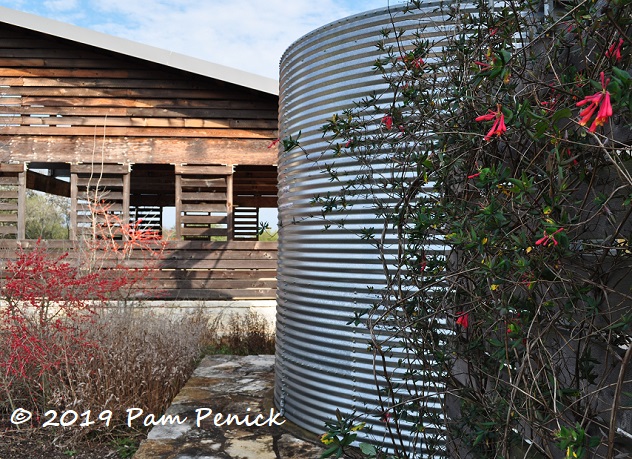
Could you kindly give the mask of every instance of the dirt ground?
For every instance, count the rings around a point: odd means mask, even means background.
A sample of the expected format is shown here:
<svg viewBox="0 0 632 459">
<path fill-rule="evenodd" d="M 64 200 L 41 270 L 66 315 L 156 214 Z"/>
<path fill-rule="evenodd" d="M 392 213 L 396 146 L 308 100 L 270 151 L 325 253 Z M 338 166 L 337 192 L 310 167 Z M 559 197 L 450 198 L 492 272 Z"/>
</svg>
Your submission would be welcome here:
<svg viewBox="0 0 632 459">
<path fill-rule="evenodd" d="M 83 438 L 77 445 L 69 446 L 67 442 L 60 439 L 58 434 L 53 431 L 39 428 L 24 428 L 18 429 L 7 422 L 0 422 L 0 459 L 66 459 L 70 458 L 79 459 L 122 459 L 131 457 L 132 452 L 119 442 L 118 448 L 112 439 L 103 438 L 98 441 L 92 441 Z"/>
</svg>

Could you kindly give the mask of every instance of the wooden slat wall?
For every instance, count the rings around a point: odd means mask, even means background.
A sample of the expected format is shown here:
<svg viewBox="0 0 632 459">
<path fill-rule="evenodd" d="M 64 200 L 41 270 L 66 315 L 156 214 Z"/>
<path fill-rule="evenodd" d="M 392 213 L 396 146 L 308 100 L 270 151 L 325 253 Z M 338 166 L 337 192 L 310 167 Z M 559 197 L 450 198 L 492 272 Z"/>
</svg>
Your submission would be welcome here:
<svg viewBox="0 0 632 459">
<path fill-rule="evenodd" d="M 168 241 L 160 258 L 151 257 L 146 251 L 134 250 L 129 259 L 121 263 L 125 268 L 139 271 L 132 271 L 128 274 L 141 280 L 132 290 L 130 296 L 143 299 L 163 299 L 167 300 L 190 299 L 223 300 L 254 299 L 276 299 L 277 246 L 276 242 L 232 242 Z M 70 251 L 69 260 L 77 259 L 81 252 L 75 248 L 80 246 L 69 241 L 47 241 L 47 245 L 52 252 Z M 6 260 L 15 258 L 16 241 L 0 240 L 0 252 L 4 267 Z M 112 254 L 104 256 L 97 258 L 104 269 L 117 269 L 121 261 Z M 22 246 L 28 249 L 36 245 L 36 241 L 21 241 Z M 161 246 L 157 243 L 156 250 Z M 2 270 L 2 275 L 7 274 Z"/>
<path fill-rule="evenodd" d="M 79 165 L 71 165 L 71 239 L 80 239 L 82 235 L 121 238 L 122 234 L 113 227 L 130 223 L 129 205 L 130 185 L 130 169 L 128 165 L 108 164 L 83 164 Z"/>
<path fill-rule="evenodd" d="M 219 237 L 228 240 L 232 234 L 232 180 L 233 168 L 229 166 L 202 166 L 180 165 L 175 167 L 176 181 L 176 236 L 185 240 L 212 240 Z"/>
<path fill-rule="evenodd" d="M 23 160 L 74 162 L 90 162 L 89 151 L 76 141 L 77 137 L 98 137 L 116 139 L 108 158 L 110 162 L 216 164 L 275 164 L 276 152 L 266 147 L 277 137 L 277 97 L 193 74 L 0 23 L 0 137 L 22 147 L 4 150 L 14 159 Z M 161 148 L 170 150 L 170 159 L 152 155 L 152 148 L 137 148 L 136 152 L 116 146 L 123 143 L 129 147 L 134 139 L 159 143 Z M 75 138 L 71 143 L 79 150 L 69 161 L 69 138 Z M 38 138 L 53 136 L 44 152 Z M 223 153 L 235 152 L 236 156 L 229 162 Z"/>
<path fill-rule="evenodd" d="M 254 166 L 237 166 L 234 175 L 234 201 L 235 206 L 263 208 L 262 207 L 277 208 L 277 172 L 276 167 Z"/>
<path fill-rule="evenodd" d="M 0 164 L 0 238 L 18 239 L 24 237 L 25 225 L 25 218 L 24 214 L 25 207 L 26 173 L 24 164 Z"/>
</svg>

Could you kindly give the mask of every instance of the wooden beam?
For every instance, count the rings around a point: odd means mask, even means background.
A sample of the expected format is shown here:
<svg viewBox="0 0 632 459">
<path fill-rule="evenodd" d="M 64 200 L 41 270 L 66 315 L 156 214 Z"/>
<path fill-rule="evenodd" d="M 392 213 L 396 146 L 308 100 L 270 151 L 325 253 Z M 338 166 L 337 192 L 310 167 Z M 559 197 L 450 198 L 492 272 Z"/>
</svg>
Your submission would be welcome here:
<svg viewBox="0 0 632 459">
<path fill-rule="evenodd" d="M 123 210 L 122 219 L 122 223 L 127 225 L 130 221 L 130 178 L 129 167 L 127 173 L 123 175 L 122 206 Z"/>
<path fill-rule="evenodd" d="M 130 166 L 127 164 L 112 164 L 90 163 L 85 163 L 81 164 L 71 164 L 70 169 L 71 173 L 83 174 L 85 175 L 90 174 L 97 176 L 101 174 L 115 174 L 113 175 L 128 174 L 130 171 Z"/>
<path fill-rule="evenodd" d="M 104 138 L 60 136 L 49 137 L 43 136 L 32 137 L 0 135 L 0 155 L 5 161 L 40 162 L 58 162 L 75 164 L 88 161 L 93 155 L 94 151 L 105 151 L 110 162 L 117 163 L 175 164 L 173 163 L 204 164 L 275 165 L 277 161 L 277 151 L 268 147 L 270 140 L 242 139 L 222 139 L 200 138 L 183 139 L 173 138 L 138 138 L 110 137 Z"/>
<path fill-rule="evenodd" d="M 45 175 L 28 170 L 26 178 L 26 185 L 28 189 L 35 190 L 59 196 L 70 197 L 70 183 Z"/>
<path fill-rule="evenodd" d="M 95 125 L 93 126 L 7 126 L 2 128 L 2 134 L 6 135 L 27 136 L 88 136 L 92 138 L 96 135 L 115 137 L 119 136 L 126 137 L 167 137 L 196 138 L 266 139 L 275 139 L 276 131 L 266 130 L 191 128 L 166 127 L 162 128 L 152 127 L 116 127 L 105 125 Z"/>
<path fill-rule="evenodd" d="M 20 173 L 24 172 L 25 165 L 22 163 L 16 164 L 0 163 L 0 172 L 3 173 Z"/>
<path fill-rule="evenodd" d="M 26 238 L 25 229 L 26 231 L 26 165 L 22 163 L 22 172 L 18 174 L 18 210 L 17 233 L 17 237 L 20 241 Z"/>
<path fill-rule="evenodd" d="M 136 108 L 92 106 L 85 107 L 79 106 L 29 106 L 17 105 L 15 106 L 6 106 L 2 109 L 8 114 L 16 114 L 24 116 L 33 115 L 45 115 L 54 116 L 61 115 L 60 122 L 66 117 L 78 119 L 85 117 L 98 117 L 102 120 L 107 114 L 109 120 L 118 117 L 133 118 L 169 118 L 176 119 L 180 118 L 203 119 L 207 121 L 219 123 L 217 125 L 239 128 L 264 129 L 277 129 L 277 120 L 273 118 L 266 118 L 262 117 L 241 119 L 231 117 L 235 116 L 256 115 L 256 112 L 242 110 L 236 113 L 233 109 L 214 109 L 178 107 L 174 108 L 134 107 Z M 16 97 L 15 102 L 19 104 L 21 100 Z M 87 124 L 85 121 L 77 124 Z"/>
<path fill-rule="evenodd" d="M 211 165 L 187 164 L 183 164 L 181 165 L 175 165 L 175 173 L 185 175 L 226 175 L 224 176 L 232 175 L 233 167 L 224 165 Z"/>
<path fill-rule="evenodd" d="M 50 116 L 24 116 L 23 112 L 20 117 L 16 116 L 10 118 L 10 123 L 25 126 L 87 126 L 130 127 L 145 128 L 149 127 L 158 128 L 197 128 L 266 130 L 265 131 L 275 130 L 277 126 L 276 120 L 248 120 L 218 119 L 185 118 L 186 114 L 180 113 L 175 116 L 165 116 L 164 110 L 161 117 L 107 116 L 56 116 L 58 111 L 48 108 L 47 112 Z"/>
<path fill-rule="evenodd" d="M 175 224 L 176 238 L 179 242 L 182 238 L 182 176 L 178 174 L 175 177 Z"/>
<path fill-rule="evenodd" d="M 231 166 L 231 174 L 227 176 L 226 202 L 227 216 L 227 236 L 228 240 L 234 240 L 234 216 L 233 193 L 233 167 Z"/>
<path fill-rule="evenodd" d="M 78 235 L 77 226 L 78 197 L 78 177 L 76 173 L 72 173 L 70 177 L 71 177 L 70 186 L 71 198 L 70 219 L 69 238 L 74 241 L 77 240 Z"/>
</svg>

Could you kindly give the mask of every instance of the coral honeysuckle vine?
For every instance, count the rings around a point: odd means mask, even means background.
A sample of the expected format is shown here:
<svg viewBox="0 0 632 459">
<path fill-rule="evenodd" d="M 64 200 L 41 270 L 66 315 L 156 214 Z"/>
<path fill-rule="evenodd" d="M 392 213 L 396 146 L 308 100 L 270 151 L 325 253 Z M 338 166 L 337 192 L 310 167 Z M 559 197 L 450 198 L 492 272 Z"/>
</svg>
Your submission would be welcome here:
<svg viewBox="0 0 632 459">
<path fill-rule="evenodd" d="M 442 6 L 447 21 L 436 34 L 436 24 L 421 24 L 419 30 L 384 29 L 375 70 L 383 75 L 388 90 L 368 95 L 352 110 L 333 116 L 323 129 L 331 142 L 332 157 L 353 156 L 363 167 L 356 178 L 340 178 L 332 161 L 325 170 L 341 185 L 344 207 L 322 202 L 324 216 L 350 210 L 355 196 L 373 196 L 377 221 L 384 221 L 384 229 L 366 227 L 360 235 L 386 253 L 387 234 L 398 234 L 399 244 L 396 257 L 384 257 L 388 284 L 381 301 L 356 317 L 357 326 L 368 327 L 377 372 L 384 368 L 380 362 L 398 350 L 402 372 L 381 374 L 381 408 L 375 417 L 389 416 L 390 439 L 382 445 L 397 457 L 413 457 L 422 445 L 426 457 L 477 458 L 613 458 L 630 451 L 632 424 L 626 414 L 632 405 L 632 246 L 632 76 L 632 4 L 629 0 L 556 2 L 545 9 L 542 4 L 511 0 L 504 2 L 449 3 Z M 431 386 L 441 397 L 441 416 L 427 392 Z M 388 172 L 372 167 L 377 157 L 391 166 Z M 425 7 L 423 2 L 410 2 L 410 11 Z M 402 439 L 412 431 L 414 439 L 404 443 Z M 288 148 L 298 146 L 295 141 L 283 143 Z M 385 329 L 393 338 L 383 340 Z"/>
</svg>

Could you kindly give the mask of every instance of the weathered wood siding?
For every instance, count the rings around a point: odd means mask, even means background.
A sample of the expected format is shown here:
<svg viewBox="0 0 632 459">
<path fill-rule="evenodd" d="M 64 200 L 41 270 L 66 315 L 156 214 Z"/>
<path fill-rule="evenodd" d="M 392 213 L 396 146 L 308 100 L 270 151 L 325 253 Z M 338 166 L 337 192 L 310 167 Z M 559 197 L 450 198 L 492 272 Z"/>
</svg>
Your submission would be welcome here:
<svg viewBox="0 0 632 459">
<path fill-rule="evenodd" d="M 248 241 L 232 242 L 169 241 L 163 245 L 156 242 L 153 253 L 162 253 L 159 257 L 153 256 L 146 250 L 133 250 L 128 258 L 122 261 L 119 256 L 111 252 L 97 252 L 93 262 L 103 270 L 122 270 L 136 282 L 128 295 L 132 298 L 151 300 L 162 299 L 166 300 L 191 299 L 209 300 L 276 299 L 276 291 L 277 244 L 273 242 L 252 242 Z M 68 260 L 78 262 L 85 259 L 85 246 L 69 241 L 46 241 L 46 245 L 52 254 L 69 253 Z M 4 268 L 7 260 L 14 260 L 16 256 L 17 240 L 0 240 L 0 253 L 2 276 L 6 275 Z M 32 249 L 38 242 L 30 240 L 19 243 L 26 250 Z"/>
<path fill-rule="evenodd" d="M 277 135 L 278 96 L 21 27 L 0 22 L 0 181 L 9 187 L 0 198 L 0 239 L 0 251 L 5 259 L 12 258 L 17 242 L 30 247 L 34 241 L 24 241 L 24 196 L 26 187 L 71 198 L 71 241 L 47 241 L 53 250 L 68 250 L 75 259 L 82 254 L 79 244 L 94 229 L 109 230 L 112 217 L 118 219 L 118 227 L 143 219 L 142 231 L 151 230 L 160 235 L 160 219 L 165 207 L 175 206 L 177 242 L 166 242 L 163 257 L 147 265 L 146 253 L 134 249 L 123 268 L 141 269 L 142 281 L 132 294 L 151 299 L 275 299 L 276 244 L 255 241 L 260 207 L 276 207 L 276 148 L 268 148 Z M 108 205 L 107 215 L 86 206 L 86 194 L 96 202 Z M 106 269 L 118 269 L 111 253 L 103 258 Z M 212 242 L 219 237 L 230 242 Z"/>
<path fill-rule="evenodd" d="M 218 164 L 276 164 L 276 152 L 268 148 L 271 140 L 277 137 L 277 96 L 267 94 L 141 60 L 0 23 L 0 161 L 58 162 L 77 163 L 99 162 L 104 154 L 107 163 Z"/>
</svg>

